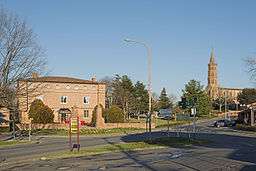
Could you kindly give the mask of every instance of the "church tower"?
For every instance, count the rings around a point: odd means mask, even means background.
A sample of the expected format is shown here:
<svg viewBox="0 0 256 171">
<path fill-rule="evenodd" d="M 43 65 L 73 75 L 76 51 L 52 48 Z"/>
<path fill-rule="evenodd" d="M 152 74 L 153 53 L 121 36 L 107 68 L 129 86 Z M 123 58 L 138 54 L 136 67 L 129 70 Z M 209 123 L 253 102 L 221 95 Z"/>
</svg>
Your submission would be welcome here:
<svg viewBox="0 0 256 171">
<path fill-rule="evenodd" d="M 218 88 L 217 71 L 217 64 L 215 62 L 213 54 L 213 50 L 211 53 L 210 63 L 208 65 L 208 86 L 207 84 L 206 90 L 208 93 L 208 95 L 214 99 L 215 99 L 217 94 Z"/>
</svg>

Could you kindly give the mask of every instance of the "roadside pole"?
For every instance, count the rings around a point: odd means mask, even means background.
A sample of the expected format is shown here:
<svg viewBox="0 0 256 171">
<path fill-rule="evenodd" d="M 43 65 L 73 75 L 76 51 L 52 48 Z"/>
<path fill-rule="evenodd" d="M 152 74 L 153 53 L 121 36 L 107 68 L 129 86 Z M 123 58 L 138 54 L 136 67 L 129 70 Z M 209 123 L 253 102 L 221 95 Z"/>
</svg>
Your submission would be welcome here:
<svg viewBox="0 0 256 171">
<path fill-rule="evenodd" d="M 14 117 L 12 121 L 14 122 L 12 122 L 13 124 L 12 123 L 13 127 L 13 140 L 16 140 L 15 131 L 15 124 Z"/>
<path fill-rule="evenodd" d="M 149 140 L 148 131 L 148 116 L 147 114 L 146 121 L 146 140 Z"/>
<path fill-rule="evenodd" d="M 196 125 L 195 121 L 196 109 L 194 104 L 193 109 L 193 121 L 194 123 L 193 128 L 194 138 L 196 138 Z"/>
<path fill-rule="evenodd" d="M 190 117 L 189 119 L 189 127 L 188 132 L 189 134 L 189 138 L 191 138 L 190 131 Z"/>
<path fill-rule="evenodd" d="M 167 135 L 169 138 L 169 119 L 170 117 L 168 115 L 168 130 Z"/>
<path fill-rule="evenodd" d="M 177 133 L 176 131 L 177 135 L 177 138 L 179 138 L 179 120 L 177 118 L 177 128 L 176 126 L 177 130 L 176 128 Z"/>
<path fill-rule="evenodd" d="M 70 153 L 72 151 L 72 147 L 71 136 L 71 116 L 69 120 L 69 124 L 70 132 L 69 130 L 70 136 Z"/>
<path fill-rule="evenodd" d="M 31 134 L 32 124 L 31 126 L 32 122 L 32 118 L 30 118 L 29 121 L 29 141 L 31 141 Z"/>
<path fill-rule="evenodd" d="M 79 154 L 80 145 L 79 142 L 79 117 L 77 117 L 77 148 Z"/>
</svg>

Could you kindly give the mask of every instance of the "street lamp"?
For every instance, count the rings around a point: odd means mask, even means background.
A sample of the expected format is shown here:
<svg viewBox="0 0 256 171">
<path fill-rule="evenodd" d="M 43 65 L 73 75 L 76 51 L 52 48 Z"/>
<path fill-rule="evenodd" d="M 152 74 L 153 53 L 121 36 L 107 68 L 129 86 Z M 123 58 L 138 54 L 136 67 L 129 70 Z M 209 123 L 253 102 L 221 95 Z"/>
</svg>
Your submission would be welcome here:
<svg viewBox="0 0 256 171">
<path fill-rule="evenodd" d="M 151 140 L 151 57 L 149 47 L 144 43 L 137 41 L 136 41 L 129 39 L 123 39 L 127 42 L 133 42 L 138 43 L 144 45 L 147 49 L 149 56 L 149 91 L 148 89 L 149 93 L 149 115 L 148 113 L 149 119 L 149 135 L 148 139 Z"/>
</svg>

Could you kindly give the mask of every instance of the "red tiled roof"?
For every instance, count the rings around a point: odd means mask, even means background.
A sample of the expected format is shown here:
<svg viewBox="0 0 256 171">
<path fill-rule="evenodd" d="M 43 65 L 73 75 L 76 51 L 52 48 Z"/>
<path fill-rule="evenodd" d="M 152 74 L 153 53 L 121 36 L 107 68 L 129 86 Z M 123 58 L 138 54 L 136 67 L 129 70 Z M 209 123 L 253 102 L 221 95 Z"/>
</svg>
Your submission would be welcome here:
<svg viewBox="0 0 256 171">
<path fill-rule="evenodd" d="M 65 83 L 72 83 L 89 84 L 105 84 L 105 82 L 95 82 L 97 81 L 93 82 L 94 81 L 80 79 L 68 77 L 59 77 L 51 76 L 47 76 L 45 77 L 31 78 L 20 80 L 21 81 L 38 82 L 48 82 Z"/>
</svg>

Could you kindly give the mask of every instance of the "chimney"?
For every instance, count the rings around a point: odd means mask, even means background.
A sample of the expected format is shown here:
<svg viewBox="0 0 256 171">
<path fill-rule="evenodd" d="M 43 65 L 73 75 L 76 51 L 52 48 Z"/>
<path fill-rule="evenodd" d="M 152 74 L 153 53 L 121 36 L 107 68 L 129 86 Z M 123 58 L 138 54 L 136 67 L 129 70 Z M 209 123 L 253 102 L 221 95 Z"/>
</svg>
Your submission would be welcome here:
<svg viewBox="0 0 256 171">
<path fill-rule="evenodd" d="M 33 78 L 38 78 L 38 73 L 33 73 Z"/>
<path fill-rule="evenodd" d="M 92 78 L 92 82 L 96 82 L 96 78 Z"/>
</svg>

